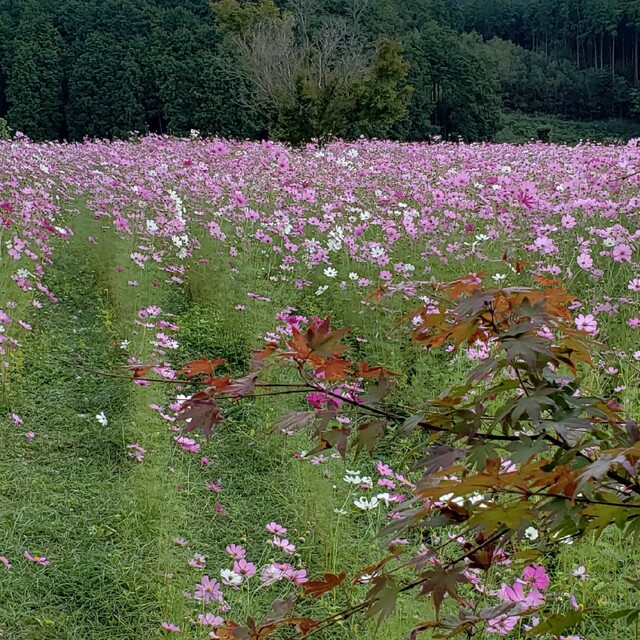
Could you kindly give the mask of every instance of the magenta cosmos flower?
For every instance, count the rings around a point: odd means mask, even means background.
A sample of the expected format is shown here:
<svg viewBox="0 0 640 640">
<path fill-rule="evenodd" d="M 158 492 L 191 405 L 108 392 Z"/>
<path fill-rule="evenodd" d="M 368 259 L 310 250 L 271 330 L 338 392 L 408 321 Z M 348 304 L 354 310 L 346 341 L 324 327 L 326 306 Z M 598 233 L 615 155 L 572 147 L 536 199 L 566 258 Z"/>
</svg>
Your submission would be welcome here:
<svg viewBox="0 0 640 640">
<path fill-rule="evenodd" d="M 530 588 L 544 590 L 549 587 L 549 578 L 544 567 L 534 564 L 527 567 L 523 570 L 523 575 L 522 582 L 530 587 Z"/>
</svg>

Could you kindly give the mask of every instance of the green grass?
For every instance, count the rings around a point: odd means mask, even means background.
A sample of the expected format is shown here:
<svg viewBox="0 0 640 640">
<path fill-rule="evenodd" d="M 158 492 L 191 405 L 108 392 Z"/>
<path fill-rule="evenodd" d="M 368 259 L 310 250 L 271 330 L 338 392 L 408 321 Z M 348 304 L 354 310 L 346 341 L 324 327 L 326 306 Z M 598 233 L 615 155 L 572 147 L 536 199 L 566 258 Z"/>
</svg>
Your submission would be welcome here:
<svg viewBox="0 0 640 640">
<path fill-rule="evenodd" d="M 244 254 L 239 274 L 220 278 L 224 257 L 203 240 L 202 252 L 211 262 L 191 267 L 185 287 L 153 283 L 154 272 L 127 267 L 136 240 L 117 238 L 89 216 L 74 219 L 75 238 L 56 254 L 49 283 L 61 301 L 38 313 L 35 328 L 16 357 L 0 406 L 0 552 L 13 560 L 12 571 L 0 570 L 0 636 L 16 640 L 128 640 L 166 637 L 158 625 L 166 619 L 186 629 L 175 638 L 204 638 L 207 634 L 189 625 L 198 612 L 211 610 L 183 597 L 203 574 L 186 565 L 194 551 L 207 555 L 207 573 L 213 577 L 230 564 L 224 546 L 241 541 L 256 564 L 277 558 L 266 542 L 265 523 L 275 520 L 285 524 L 310 575 L 368 565 L 380 556 L 380 542 L 373 538 L 380 524 L 378 513 L 334 512 L 354 499 L 342 481 L 345 465 L 337 459 L 320 468 L 294 459 L 292 451 L 310 447 L 304 435 L 288 439 L 267 434 L 278 414 L 301 405 L 299 400 L 250 402 L 229 407 L 226 422 L 203 451 L 212 464 L 205 468 L 194 455 L 179 451 L 172 440 L 173 433 L 148 405 L 170 402 L 165 387 L 138 387 L 118 378 L 92 374 L 82 367 L 116 372 L 130 354 L 145 361 L 150 355 L 150 332 L 140 327 L 125 351 L 119 341 L 131 337 L 137 310 L 153 303 L 173 314 L 180 329 L 177 362 L 206 355 L 227 357 L 231 373 L 240 373 L 247 355 L 274 324 L 273 311 L 292 304 L 307 315 L 331 313 L 336 324 L 348 324 L 368 343 L 351 343 L 358 355 L 406 372 L 397 392 L 403 398 L 429 397 L 461 378 L 466 364 L 458 358 L 449 365 L 442 354 L 424 353 L 387 341 L 396 317 L 405 310 L 400 302 L 372 321 L 353 301 L 353 297 L 335 287 L 322 296 L 314 296 L 315 286 L 291 296 L 289 287 L 270 281 L 271 266 L 254 253 Z M 609 609 L 632 603 L 632 593 L 624 578 L 637 578 L 640 552 L 611 533 L 597 543 L 563 547 L 550 564 L 555 582 L 587 604 Z M 375 624 L 356 617 L 317 636 L 319 640 L 401 638 L 416 622 L 430 615 L 429 605 L 409 596 L 401 598 L 396 614 L 375 633 Z M 283 592 L 250 586 L 229 595 L 234 619 L 268 612 L 272 600 Z M 584 630 L 591 640 L 633 640 L 633 631 L 595 616 Z M 349 602 L 348 590 L 341 589 L 315 606 L 314 616 L 334 614 Z M 234 310 L 249 289 L 272 298 L 273 305 L 248 304 L 244 312 Z M 139 442 L 148 452 L 140 465 L 127 457 L 126 444 Z M 410 445 L 387 442 L 380 454 L 393 456 L 402 472 L 401 452 Z M 25 549 L 51 559 L 49 567 L 34 566 L 20 557 Z M 592 579 L 582 584 L 569 574 L 582 563 Z M 221 481 L 224 491 L 219 497 L 204 488 L 204 481 Z M 10 410 L 21 414 L 26 424 L 19 428 L 7 417 Z M 109 426 L 101 427 L 94 416 L 104 410 Z M 172 542 L 179 535 L 190 541 L 187 549 Z M 37 432 L 31 443 L 21 434 L 28 429 Z M 372 463 L 362 460 L 356 467 L 369 472 Z M 218 514 L 214 503 L 219 499 L 227 515 Z M 98 238 L 97 246 L 86 243 L 88 234 Z M 559 593 L 558 610 L 567 604 Z M 126 283 L 135 276 L 138 288 Z"/>
<path fill-rule="evenodd" d="M 517 113 L 504 113 L 502 129 L 495 136 L 495 142 L 519 144 L 540 139 L 540 131 L 546 131 L 548 135 L 546 142 L 565 144 L 575 144 L 588 141 L 603 143 L 607 144 L 626 141 L 632 138 L 640 137 L 640 123 L 627 119 L 617 119 L 590 121 L 573 120 L 549 115 L 532 115 Z"/>
</svg>

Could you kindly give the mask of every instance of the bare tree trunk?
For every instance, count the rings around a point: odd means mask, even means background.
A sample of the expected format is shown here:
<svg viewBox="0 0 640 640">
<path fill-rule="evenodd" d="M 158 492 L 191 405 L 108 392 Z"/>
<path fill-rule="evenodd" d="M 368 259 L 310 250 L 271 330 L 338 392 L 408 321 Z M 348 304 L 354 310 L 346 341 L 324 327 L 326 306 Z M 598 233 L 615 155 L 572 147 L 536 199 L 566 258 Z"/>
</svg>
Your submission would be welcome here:
<svg viewBox="0 0 640 640">
<path fill-rule="evenodd" d="M 616 43 L 616 39 L 615 35 L 612 35 L 611 50 L 611 60 L 610 62 L 612 78 L 615 74 L 615 65 Z"/>
<path fill-rule="evenodd" d="M 635 39 L 633 47 L 633 83 L 638 85 L 638 26 L 635 29 Z"/>
</svg>

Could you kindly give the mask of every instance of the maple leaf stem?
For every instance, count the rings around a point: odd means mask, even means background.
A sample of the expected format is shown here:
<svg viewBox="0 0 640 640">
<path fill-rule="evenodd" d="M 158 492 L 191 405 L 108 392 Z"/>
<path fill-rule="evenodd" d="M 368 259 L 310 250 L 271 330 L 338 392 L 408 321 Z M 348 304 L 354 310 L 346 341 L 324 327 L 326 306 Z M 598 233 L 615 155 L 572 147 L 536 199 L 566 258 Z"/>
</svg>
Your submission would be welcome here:
<svg viewBox="0 0 640 640">
<path fill-rule="evenodd" d="M 516 368 L 514 368 L 517 377 L 520 385 L 521 390 L 524 392 L 527 397 L 530 397 L 530 394 L 526 387 L 523 379 L 522 378 L 520 371 Z"/>
<path fill-rule="evenodd" d="M 177 384 L 185 384 L 199 386 L 205 386 L 202 382 L 186 380 L 173 380 L 158 378 L 148 378 L 142 377 L 138 378 L 134 378 L 129 374 L 121 374 L 113 373 L 91 368 L 86 366 L 63 359 L 59 359 L 60 363 L 65 364 L 79 370 L 98 376 L 106 378 L 119 379 L 130 381 L 155 383 L 176 385 Z"/>
<path fill-rule="evenodd" d="M 536 492 L 524 494 L 520 492 L 504 491 L 499 491 L 499 493 L 514 493 L 528 497 L 552 498 L 585 504 L 599 505 L 629 509 L 636 509 L 640 510 L 640 504 L 617 502 L 609 502 L 601 500 L 596 500 L 585 497 L 576 496 L 576 497 L 567 496 L 563 494 L 550 493 L 544 492 Z"/>
<path fill-rule="evenodd" d="M 481 543 L 477 545 L 472 549 L 444 564 L 442 568 L 453 568 L 458 564 L 474 554 L 497 541 L 507 533 L 508 529 L 501 529 Z M 408 583 L 399 589 L 399 593 L 403 593 L 423 584 L 428 578 L 423 577 Z"/>
<path fill-rule="evenodd" d="M 269 392 L 265 392 L 257 394 L 244 394 L 240 396 L 234 396 L 233 392 L 229 392 L 221 391 L 216 395 L 227 395 L 231 398 L 235 398 L 242 399 L 249 398 L 253 399 L 257 398 L 278 396 L 287 395 L 293 395 L 303 393 L 308 393 L 308 389 L 305 388 L 301 389 L 291 389 L 279 391 Z"/>
<path fill-rule="evenodd" d="M 340 621 L 348 619 L 357 613 L 369 607 L 373 603 L 366 600 L 319 621 L 312 631 L 305 636 L 301 634 L 294 636 L 300 638 L 304 637 L 308 638 Z M 465 559 L 497 541 L 506 533 L 507 529 L 501 529 L 481 543 L 463 554 L 443 565 L 443 568 L 449 569 L 454 567 Z M 414 589 L 428 580 L 429 578 L 422 577 L 400 587 L 397 593 L 403 593 Z"/>
</svg>

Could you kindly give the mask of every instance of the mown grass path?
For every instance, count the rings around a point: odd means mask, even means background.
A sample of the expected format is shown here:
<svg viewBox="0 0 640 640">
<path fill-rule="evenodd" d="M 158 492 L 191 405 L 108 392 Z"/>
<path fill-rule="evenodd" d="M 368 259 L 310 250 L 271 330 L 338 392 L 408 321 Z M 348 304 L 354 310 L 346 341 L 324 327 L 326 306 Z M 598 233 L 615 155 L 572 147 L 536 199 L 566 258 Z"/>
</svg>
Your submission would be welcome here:
<svg viewBox="0 0 640 640">
<path fill-rule="evenodd" d="M 51 281 L 61 301 L 38 314 L 38 323 L 21 353 L 1 403 L 20 414 L 26 423 L 21 427 L 5 419 L 1 424 L 0 473 L 0 553 L 8 556 L 14 565 L 0 579 L 0 635 L 15 640 L 137 638 L 159 636 L 158 620 L 165 609 L 164 580 L 170 541 L 166 523 L 174 520 L 176 503 L 160 466 L 164 466 L 161 452 L 146 466 L 136 465 L 126 457 L 125 446 L 141 431 L 149 430 L 136 413 L 140 401 L 148 402 L 148 397 L 132 402 L 132 385 L 124 381 L 92 375 L 67 363 L 85 362 L 95 369 L 110 370 L 117 364 L 113 333 L 118 311 L 102 269 L 83 239 L 77 239 L 58 251 Z M 51 564 L 44 568 L 22 558 L 24 550 L 49 557 Z M 102 411 L 110 422 L 104 428 L 95 417 Z M 33 430 L 37 436 L 30 442 L 22 433 Z M 168 442 L 164 454 L 171 455 Z M 153 431 L 147 438 L 153 445 Z"/>
</svg>

